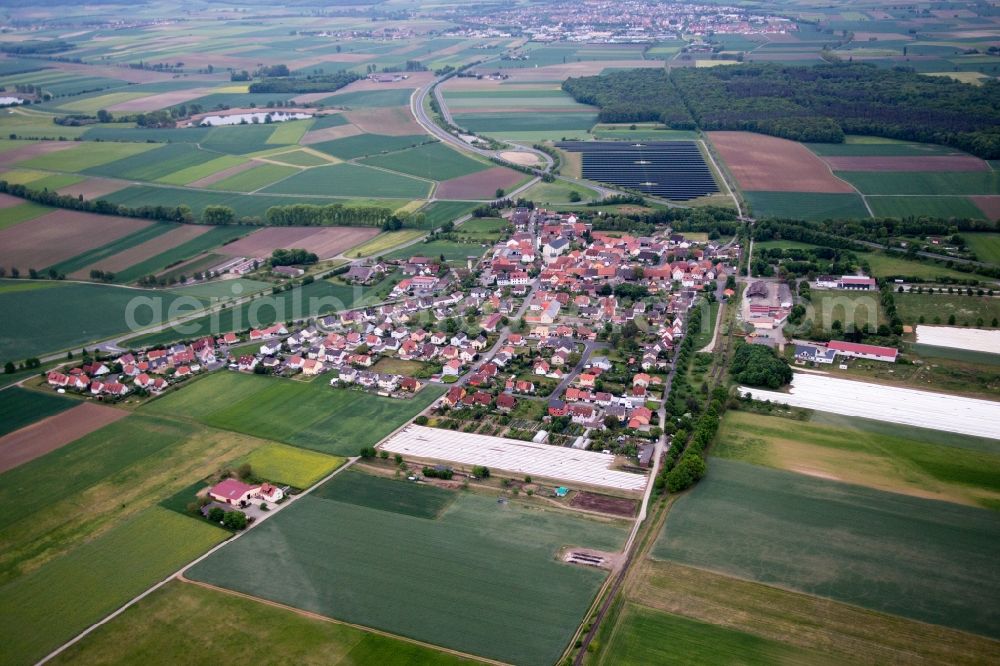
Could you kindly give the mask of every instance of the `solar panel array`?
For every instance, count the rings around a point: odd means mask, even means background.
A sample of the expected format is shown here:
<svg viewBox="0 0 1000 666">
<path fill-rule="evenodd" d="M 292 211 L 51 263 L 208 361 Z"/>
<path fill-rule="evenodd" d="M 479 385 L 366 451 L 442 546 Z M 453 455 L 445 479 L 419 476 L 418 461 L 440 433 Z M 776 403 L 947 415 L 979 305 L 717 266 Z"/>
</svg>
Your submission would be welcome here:
<svg viewBox="0 0 1000 666">
<path fill-rule="evenodd" d="M 561 149 L 582 153 L 582 174 L 584 178 L 630 189 L 654 196 L 675 200 L 684 201 L 720 192 L 717 184 L 696 143 L 692 141 L 648 142 L 631 142 L 617 141 L 611 142 L 565 141 L 555 144 Z"/>
</svg>

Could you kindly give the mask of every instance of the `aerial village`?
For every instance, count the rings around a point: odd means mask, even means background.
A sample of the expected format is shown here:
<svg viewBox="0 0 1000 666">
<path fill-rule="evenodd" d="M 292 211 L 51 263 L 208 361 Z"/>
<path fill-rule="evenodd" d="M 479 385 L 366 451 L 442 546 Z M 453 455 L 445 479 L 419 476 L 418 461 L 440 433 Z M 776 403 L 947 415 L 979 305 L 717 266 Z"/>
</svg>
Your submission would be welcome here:
<svg viewBox="0 0 1000 666">
<path fill-rule="evenodd" d="M 140 399 L 179 389 L 193 376 L 218 371 L 290 376 L 400 399 L 410 398 L 430 382 L 448 389 L 418 422 L 422 425 L 625 455 L 631 464 L 647 464 L 661 432 L 661 406 L 673 349 L 685 333 L 685 317 L 701 293 L 724 299 L 734 291 L 722 288 L 738 261 L 739 246 L 690 241 L 668 230 L 649 237 L 597 231 L 570 214 L 520 208 L 507 212 L 507 233 L 480 258 L 460 270 L 423 255 L 388 263 L 375 259 L 355 261 L 342 279 L 363 286 L 399 270 L 402 277 L 382 305 L 344 311 L 313 320 L 275 324 L 159 348 L 132 351 L 85 361 L 69 370 L 49 373 L 46 381 L 55 390 L 85 393 L 105 401 Z"/>
</svg>

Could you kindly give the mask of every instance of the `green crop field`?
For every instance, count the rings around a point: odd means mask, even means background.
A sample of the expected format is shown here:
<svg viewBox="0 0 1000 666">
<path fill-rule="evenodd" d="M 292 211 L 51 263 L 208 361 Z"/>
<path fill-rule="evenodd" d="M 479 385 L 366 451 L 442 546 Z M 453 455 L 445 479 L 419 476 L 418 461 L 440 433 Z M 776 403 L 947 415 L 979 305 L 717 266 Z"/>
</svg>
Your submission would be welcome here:
<svg viewBox="0 0 1000 666">
<path fill-rule="evenodd" d="M 468 157 L 438 142 L 424 145 L 395 153 L 367 158 L 363 163 L 425 178 L 437 180 L 445 180 L 462 176 L 489 168 L 493 166 Z"/>
<path fill-rule="evenodd" d="M 958 153 L 954 148 L 932 144 L 909 143 L 886 140 L 885 142 L 871 143 L 853 143 L 849 142 L 838 144 L 805 143 L 805 145 L 816 154 L 822 156 L 871 157 L 894 156 L 910 157 L 923 156 L 938 156 Z"/>
<path fill-rule="evenodd" d="M 158 273 L 168 267 L 201 254 L 242 236 L 250 232 L 249 227 L 235 226 L 213 227 L 206 232 L 194 238 L 121 271 L 115 274 L 115 282 L 126 283 L 132 282 L 144 276 Z"/>
<path fill-rule="evenodd" d="M 472 218 L 451 232 L 452 237 L 464 242 L 485 243 L 494 243 L 500 239 L 504 231 L 511 228 L 510 222 L 501 218 Z"/>
<path fill-rule="evenodd" d="M 416 239 L 424 235 L 426 232 L 419 229 L 404 229 L 398 231 L 384 232 L 372 239 L 364 243 L 349 250 L 347 255 L 364 257 L 373 256 L 381 256 L 385 251 L 403 243 Z"/>
<path fill-rule="evenodd" d="M 962 236 L 966 241 L 969 249 L 975 253 L 978 260 L 996 264 L 1000 264 L 1000 233 L 967 233 Z"/>
<path fill-rule="evenodd" d="M 324 380 L 305 382 L 221 372 L 204 378 L 151 403 L 143 409 L 151 413 L 179 415 L 198 420 L 206 424 L 336 455 L 356 455 L 361 447 L 373 445 L 421 411 L 442 394 L 438 387 L 426 387 L 410 400 L 385 398 L 355 390 L 331 388 Z"/>
<path fill-rule="evenodd" d="M 76 173 L 97 167 L 101 165 L 132 157 L 162 147 L 155 144 L 131 143 L 87 143 L 79 143 L 68 149 L 41 155 L 19 162 L 17 167 L 26 168 L 35 168 L 53 171 Z"/>
<path fill-rule="evenodd" d="M 811 305 L 814 309 L 815 314 L 810 316 L 825 329 L 829 329 L 835 321 L 840 321 L 845 328 L 850 323 L 859 329 L 869 324 L 876 328 L 881 324 L 888 323 L 883 314 L 877 293 L 840 290 L 829 290 L 817 289 L 812 292 L 811 299 Z"/>
<path fill-rule="evenodd" d="M 947 294 L 920 294 L 910 292 L 894 294 L 894 299 L 899 315 L 906 324 L 918 324 L 923 316 L 923 323 L 947 323 L 950 315 L 955 315 L 957 323 L 969 322 L 973 326 L 978 318 L 983 318 L 985 326 L 989 326 L 994 318 L 1000 318 L 1000 300 L 987 296 L 951 295 Z"/>
<path fill-rule="evenodd" d="M 201 299 L 227 299 L 271 289 L 275 285 L 271 283 L 245 278 L 237 278 L 229 280 L 217 280 L 199 283 L 187 286 L 171 288 L 169 292 Z M 195 271 L 200 269 L 195 268 L 188 270 L 188 275 Z"/>
<path fill-rule="evenodd" d="M 316 490 L 312 496 L 358 506 L 428 519 L 436 519 L 450 506 L 457 496 L 455 492 L 432 486 L 415 484 L 408 481 L 378 477 L 346 469 L 337 479 L 335 483 L 328 483 Z"/>
<path fill-rule="evenodd" d="M 868 421 L 825 414 L 820 422 L 799 422 L 773 416 L 731 411 L 725 417 L 713 455 L 775 468 L 801 472 L 903 494 L 1000 509 L 1000 442 L 934 431 L 895 426 L 892 433 L 866 428 Z"/>
<path fill-rule="evenodd" d="M 1000 194 L 1000 173 L 994 171 L 984 172 L 860 172 L 838 171 L 836 175 L 852 184 L 865 194 L 950 195 Z"/>
<path fill-rule="evenodd" d="M 39 217 L 48 213 L 53 212 L 52 208 L 31 202 L 27 202 L 6 208 L 0 209 L 0 230 L 7 228 L 26 221 Z"/>
<path fill-rule="evenodd" d="M 413 90 L 405 88 L 368 91 L 359 91 L 342 93 L 322 99 L 318 103 L 330 106 L 346 107 L 351 109 L 408 106 Z"/>
<path fill-rule="evenodd" d="M 603 571 L 559 563 L 555 555 L 567 544 L 610 550 L 620 549 L 626 530 L 616 522 L 601 522 L 515 501 L 501 506 L 491 497 L 460 493 L 437 520 L 402 513 L 378 498 L 376 490 L 363 496 L 383 505 L 379 509 L 309 495 L 190 570 L 189 577 L 366 626 L 467 652 L 521 664 L 550 664 L 558 660 L 605 575 Z M 272 567 L 262 576 L 260 553 L 281 542 L 295 552 L 295 567 Z M 326 484 L 333 487 L 345 481 L 342 474 Z"/>
<path fill-rule="evenodd" d="M 294 151 L 284 152 L 270 156 L 268 159 L 290 165 L 306 167 L 319 166 L 330 164 L 330 160 L 304 150 L 292 150 Z"/>
<path fill-rule="evenodd" d="M 582 201 L 589 201 L 598 197 L 596 192 L 581 185 L 564 181 L 555 181 L 551 183 L 539 182 L 532 186 L 522 194 L 523 197 L 542 205 L 569 203 L 571 193 L 575 192 L 580 195 Z"/>
<path fill-rule="evenodd" d="M 224 539 L 228 533 L 207 523 L 194 520 L 154 506 L 134 518 L 38 569 L 0 587 L 0 640 L 4 645 L 4 663 L 32 663 L 87 627 Z"/>
<path fill-rule="evenodd" d="M 853 194 L 775 192 L 747 191 L 743 193 L 755 216 L 815 220 L 847 218 L 868 218 L 869 215 L 860 196 Z"/>
<path fill-rule="evenodd" d="M 480 257 L 484 254 L 486 248 L 479 243 L 461 243 L 444 240 L 439 240 L 415 244 L 386 255 L 387 259 L 406 259 L 413 256 L 422 256 L 436 258 L 443 256 L 445 261 L 448 262 L 464 264 L 469 256 Z"/>
<path fill-rule="evenodd" d="M 144 297 L 161 306 L 162 312 L 157 313 L 147 308 L 136 309 L 137 323 L 144 327 L 164 321 L 171 304 L 178 299 L 176 295 L 153 291 L 129 289 L 109 285 L 65 283 L 42 290 L 24 291 L 0 291 L 0 309 L 5 312 L 19 312 L 18 317 L 0 317 L 0 359 L 21 359 L 72 347 L 89 346 L 89 342 L 129 331 L 129 325 L 125 318 L 126 308 L 133 299 Z M 74 321 L 74 326 L 64 326 L 65 321 Z"/>
<path fill-rule="evenodd" d="M 270 140 L 275 130 L 276 124 L 250 124 L 225 127 L 213 127 L 199 144 L 205 149 L 224 153 L 237 154 L 244 154 L 269 148 L 274 145 Z"/>
<path fill-rule="evenodd" d="M 302 170 L 295 167 L 266 163 L 234 175 L 210 185 L 210 189 L 244 192 L 253 192 L 298 173 Z"/>
<path fill-rule="evenodd" d="M 419 214 L 424 215 L 424 221 L 420 228 L 429 230 L 438 228 L 446 222 L 455 220 L 471 212 L 471 211 L 480 204 L 460 201 L 436 201 L 419 210 Z"/>
<path fill-rule="evenodd" d="M 308 147 L 341 159 L 352 159 L 384 153 L 404 150 L 431 140 L 427 135 L 409 135 L 399 136 L 368 134 L 363 134 L 314 144 Z"/>
<path fill-rule="evenodd" d="M 968 198 L 957 196 L 868 196 L 867 200 L 875 216 L 903 218 L 907 217 L 974 218 L 984 219 L 986 215 Z"/>
<path fill-rule="evenodd" d="M 443 666 L 472 663 L 413 643 L 302 615 L 270 605 L 190 584 L 171 582 L 138 603 L 133 609 L 100 628 L 53 660 L 52 664 L 128 664 L 161 662 L 184 663 L 222 663 L 259 661 L 263 654 L 279 655 L 293 663 L 340 665 L 379 663 L 388 666 L 408 666 L 412 664 Z M 206 622 L 204 618 L 226 618 L 226 630 L 221 632 L 215 622 Z"/>
<path fill-rule="evenodd" d="M 992 574 L 996 540 L 1000 537 L 1000 515 L 992 511 L 896 494 L 719 458 L 709 460 L 710 473 L 689 493 L 677 499 L 654 550 L 654 557 L 702 567 L 744 578 L 993 637 L 1000 637 L 1000 622 L 990 602 L 1000 594 L 1000 580 Z"/>
<path fill-rule="evenodd" d="M 156 222 L 137 231 L 117 239 L 106 244 L 92 249 L 53 265 L 50 268 L 60 273 L 73 273 L 104 259 L 179 228 L 179 224 L 168 222 Z"/>
<path fill-rule="evenodd" d="M 310 128 L 312 124 L 312 120 L 289 120 L 275 124 L 275 129 L 266 142 L 272 144 L 297 144 L 302 137 Z"/>
<path fill-rule="evenodd" d="M 816 652 L 756 636 L 751 634 L 693 620 L 626 602 L 611 640 L 594 664 L 643 666 L 648 664 L 713 666 L 720 663 L 767 666 L 779 664 L 836 664 L 836 660 Z"/>
<path fill-rule="evenodd" d="M 175 144 L 156 145 L 155 149 L 89 168 L 82 172 L 88 175 L 136 180 L 155 181 L 161 178 L 172 176 L 175 172 L 193 169 L 198 170 L 204 165 L 215 160 L 219 154 L 202 150 L 191 144 L 179 143 Z"/>
<path fill-rule="evenodd" d="M 35 422 L 69 409 L 82 403 L 74 399 L 61 396 L 52 392 L 45 392 L 30 390 L 18 387 L 13 387 L 0 392 L 0 437 Z"/>
<path fill-rule="evenodd" d="M 624 140 L 659 141 L 694 140 L 700 139 L 698 132 L 691 130 L 671 130 L 664 127 L 640 126 L 633 130 L 627 125 L 617 125 L 613 126 L 603 125 L 596 127 L 593 131 L 594 138 L 601 139 Z"/>
<path fill-rule="evenodd" d="M 549 138 L 560 138 L 563 132 L 583 131 L 591 128 L 597 121 L 597 114 L 586 112 L 562 112 L 527 114 L 519 114 L 512 111 L 508 113 L 499 112 L 465 113 L 454 113 L 455 124 L 473 132 L 490 134 L 528 132 L 545 132 Z"/>
<path fill-rule="evenodd" d="M 264 189 L 265 193 L 280 194 L 320 194 L 336 196 L 359 196 L 394 197 L 411 199 L 428 197 L 431 184 L 404 175 L 389 173 L 359 165 L 346 163 L 308 169 Z"/>
<path fill-rule="evenodd" d="M 857 253 L 859 258 L 868 262 L 873 276 L 880 277 L 891 277 L 895 276 L 920 278 L 929 281 L 934 281 L 942 277 L 958 279 L 968 279 L 973 275 L 950 269 L 943 265 L 925 261 L 917 261 L 909 260 L 897 255 L 890 256 L 880 252 L 871 252 L 869 253 Z"/>
<path fill-rule="evenodd" d="M 186 185 L 195 181 L 212 175 L 220 171 L 237 166 L 245 162 L 245 158 L 239 156 L 223 155 L 202 163 L 187 167 L 157 178 L 157 182 L 174 185 Z"/>
<path fill-rule="evenodd" d="M 249 463 L 256 475 L 268 481 L 278 484 L 286 484 L 296 488 L 308 488 L 325 477 L 343 464 L 346 459 L 273 442 L 256 449 L 243 459 L 242 462 Z"/>
</svg>

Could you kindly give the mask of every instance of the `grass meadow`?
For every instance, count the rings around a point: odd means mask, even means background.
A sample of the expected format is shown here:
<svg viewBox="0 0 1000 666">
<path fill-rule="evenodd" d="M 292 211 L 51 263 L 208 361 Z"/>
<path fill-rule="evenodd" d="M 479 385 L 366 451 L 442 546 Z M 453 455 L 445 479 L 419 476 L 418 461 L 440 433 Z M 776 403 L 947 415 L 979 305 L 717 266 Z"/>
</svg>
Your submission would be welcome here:
<svg viewBox="0 0 1000 666">
<path fill-rule="evenodd" d="M 255 449 L 240 461 L 250 464 L 257 476 L 276 484 L 283 484 L 302 489 L 310 487 L 342 465 L 346 459 L 300 448 L 274 443 L 270 443 Z"/>
<path fill-rule="evenodd" d="M 410 400 L 386 398 L 354 390 L 331 388 L 322 378 L 308 382 L 233 373 L 216 373 L 150 403 L 143 409 L 149 413 L 182 416 L 219 428 L 248 434 L 334 455 L 357 455 L 361 447 L 373 445 L 434 401 L 443 392 L 436 387 L 426 387 Z"/>
<path fill-rule="evenodd" d="M 324 492 L 335 493 L 337 484 L 360 482 L 344 473 L 232 544 L 189 570 L 189 577 L 332 617 L 462 651 L 521 664 L 552 664 L 564 650 L 606 573 L 599 570 L 565 565 L 556 560 L 557 550 L 568 544 L 615 550 L 621 546 L 626 531 L 619 523 L 594 520 L 516 502 L 500 505 L 491 497 L 457 492 L 452 504 L 436 519 L 425 517 L 441 502 L 433 491 L 420 496 L 428 508 L 414 509 L 415 496 L 408 497 L 404 505 L 386 501 L 377 490 L 347 493 L 353 504 L 324 498 Z M 258 555 L 280 543 L 289 546 L 289 566 L 274 567 Z M 379 485 L 407 482 L 361 479 Z"/>
<path fill-rule="evenodd" d="M 994 511 L 907 496 L 721 458 L 710 459 L 710 473 L 692 490 L 678 499 L 653 550 L 654 557 L 794 590 L 909 618 L 978 633 L 993 638 L 1000 637 L 1000 616 L 992 602 L 1000 593 L 1000 580 L 992 563 L 1000 530 L 1000 515 Z"/>
<path fill-rule="evenodd" d="M 888 432 L 876 422 L 824 413 L 815 421 L 799 422 L 780 417 L 731 410 L 726 414 L 713 454 L 719 457 L 841 481 L 887 491 L 978 506 L 1000 510 L 1000 442 L 937 431 L 895 426 Z"/>
<path fill-rule="evenodd" d="M 258 662 L 263 654 L 280 655 L 291 663 L 341 665 L 376 663 L 392 666 L 406 666 L 417 663 L 432 666 L 448 666 L 472 662 L 416 644 L 312 617 L 196 585 L 174 581 L 141 601 L 130 611 L 100 628 L 53 660 L 53 664 L 126 664 L 159 662 L 192 663 L 230 663 L 236 661 Z M 220 631 L 218 625 L 204 618 L 223 618 L 227 619 L 225 631 Z"/>
<path fill-rule="evenodd" d="M 159 507 L 152 507 L 66 555 L 53 560 L 46 565 L 0 587 L 0 639 L 5 647 L 1 662 L 8 664 L 32 663 L 141 592 L 226 538 L 228 533 L 205 522 L 196 521 Z"/>
<path fill-rule="evenodd" d="M 69 409 L 80 404 L 80 401 L 50 392 L 35 391 L 18 387 L 13 387 L 0 392 L 0 437 L 35 422 Z"/>
<path fill-rule="evenodd" d="M 414 256 L 422 256 L 434 258 L 444 257 L 444 261 L 454 263 L 464 264 L 469 256 L 481 257 L 486 250 L 481 243 L 463 243 L 447 240 L 437 240 L 421 243 L 417 243 L 385 255 L 387 259 L 407 259 Z"/>
<path fill-rule="evenodd" d="M 44 215 L 53 211 L 54 209 L 38 204 L 31 202 L 26 202 L 6 208 L 0 209 L 0 229 L 4 229 Z"/>
<path fill-rule="evenodd" d="M 1000 300 L 987 296 L 918 293 L 908 292 L 894 294 L 894 300 L 900 317 L 907 324 L 917 324 L 922 316 L 925 323 L 932 324 L 938 317 L 941 324 L 946 324 L 950 316 L 954 315 L 958 324 L 969 322 L 972 326 L 981 317 L 988 328 L 993 318 L 1000 318 Z"/>
<path fill-rule="evenodd" d="M 996 264 L 1000 264 L 1000 233 L 968 233 L 963 236 L 969 247 L 976 255 L 978 260 Z"/>
</svg>

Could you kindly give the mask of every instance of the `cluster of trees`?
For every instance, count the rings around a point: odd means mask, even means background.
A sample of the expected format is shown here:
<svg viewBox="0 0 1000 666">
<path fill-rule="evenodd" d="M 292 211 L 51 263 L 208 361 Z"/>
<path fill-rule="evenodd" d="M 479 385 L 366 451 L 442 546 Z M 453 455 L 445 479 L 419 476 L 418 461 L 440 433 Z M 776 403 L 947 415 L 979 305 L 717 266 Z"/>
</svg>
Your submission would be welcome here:
<svg viewBox="0 0 1000 666">
<path fill-rule="evenodd" d="M 663 69 L 637 69 L 612 72 L 604 75 L 567 79 L 561 87 L 579 102 L 600 107 L 599 122 L 612 123 L 658 122 L 674 129 L 694 129 L 696 125 L 685 103 L 678 94 L 669 74 Z"/>
<path fill-rule="evenodd" d="M 57 53 L 76 48 L 76 44 L 63 40 L 28 40 L 21 42 L 6 42 L 0 43 L 0 52 L 15 55 L 43 55 Z"/>
<path fill-rule="evenodd" d="M 1000 84 L 993 81 L 975 87 L 944 77 L 922 76 L 907 68 L 881 69 L 868 64 L 834 63 L 803 67 L 753 63 L 737 67 L 677 68 L 668 73 L 659 69 L 640 69 L 567 80 L 562 87 L 578 101 L 601 106 L 601 122 L 659 121 L 673 128 L 753 131 L 800 141 L 841 143 L 846 134 L 860 134 L 948 145 L 988 159 L 1000 159 Z"/>
<path fill-rule="evenodd" d="M 272 267 L 273 266 L 305 265 L 318 263 L 318 255 L 301 248 L 283 249 L 279 248 L 274 250 L 269 261 Z"/>
<path fill-rule="evenodd" d="M 792 371 L 787 362 L 778 356 L 774 350 L 767 346 L 738 342 L 730 366 L 730 374 L 735 381 L 744 384 L 775 389 L 788 384 L 792 379 Z"/>
<path fill-rule="evenodd" d="M 268 226 L 382 226 L 395 216 L 390 208 L 370 206 L 362 207 L 347 207 L 342 204 L 317 205 L 311 204 L 291 204 L 293 205 L 271 207 L 265 212 L 264 224 Z"/>
<path fill-rule="evenodd" d="M 208 511 L 208 519 L 216 524 L 221 523 L 226 527 L 233 530 L 242 530 L 246 528 L 248 524 L 248 520 L 246 514 L 241 511 L 226 511 L 220 507 L 214 507 Z"/>
<path fill-rule="evenodd" d="M 90 272 L 90 278 L 93 280 L 97 280 L 105 282 L 113 282 L 115 278 L 115 274 L 113 272 L 96 269 L 92 269 Z"/>
<path fill-rule="evenodd" d="M 449 480 L 453 478 L 454 473 L 452 469 L 446 467 L 438 468 L 427 466 L 425 466 L 422 471 L 423 475 L 428 478 L 437 478 L 445 480 Z"/>
<path fill-rule="evenodd" d="M 121 206 L 102 199 L 86 200 L 79 196 L 61 195 L 53 191 L 32 189 L 20 184 L 12 184 L 0 179 L 0 193 L 8 194 L 47 206 L 100 214 L 190 223 L 196 221 L 189 206 L 181 205 L 173 207 L 165 206 L 147 206 L 133 207 Z"/>
<path fill-rule="evenodd" d="M 361 78 L 357 73 L 342 71 L 331 74 L 313 75 L 300 78 L 270 78 L 250 84 L 249 93 L 293 93 L 298 94 L 320 92 L 333 92 Z"/>
<path fill-rule="evenodd" d="M 15 372 L 40 368 L 41 364 L 40 359 L 33 357 L 25 360 L 18 366 L 12 361 L 7 361 L 4 366 L 4 370 L 5 374 L 14 374 Z"/>
</svg>

